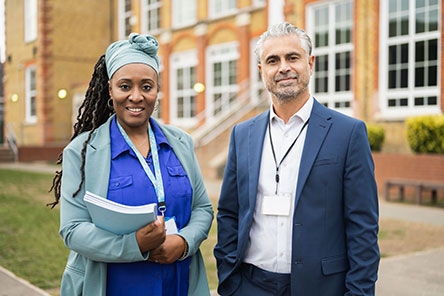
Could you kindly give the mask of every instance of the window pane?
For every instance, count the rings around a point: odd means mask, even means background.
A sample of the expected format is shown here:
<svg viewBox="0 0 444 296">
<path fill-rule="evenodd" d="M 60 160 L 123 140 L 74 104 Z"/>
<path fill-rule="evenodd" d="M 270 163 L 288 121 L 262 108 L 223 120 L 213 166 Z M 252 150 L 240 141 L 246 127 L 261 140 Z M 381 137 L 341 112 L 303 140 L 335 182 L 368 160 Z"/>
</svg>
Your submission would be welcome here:
<svg viewBox="0 0 444 296">
<path fill-rule="evenodd" d="M 222 64 L 220 62 L 213 64 L 214 80 L 214 84 L 215 86 L 219 86 L 222 85 L 222 81 L 221 72 Z"/>
<path fill-rule="evenodd" d="M 415 87 L 423 87 L 425 85 L 424 80 L 424 68 L 422 67 L 417 67 L 415 70 Z"/>
<path fill-rule="evenodd" d="M 401 19 L 401 35 L 407 35 L 409 32 L 409 27 L 408 29 L 409 23 L 409 21 L 407 16 Z"/>
<path fill-rule="evenodd" d="M 400 99 L 400 106 L 408 106 L 408 99 L 407 98 L 404 98 Z"/>
<path fill-rule="evenodd" d="M 425 6 L 425 0 L 416 0 L 416 8 L 421 8 Z"/>
<path fill-rule="evenodd" d="M 30 100 L 30 116 L 36 116 L 36 97 L 34 96 L 32 96 Z"/>
<path fill-rule="evenodd" d="M 434 31 L 438 30 L 438 11 L 437 9 L 435 10 L 430 11 L 429 18 L 429 30 L 427 31 Z"/>
<path fill-rule="evenodd" d="M 183 69 L 181 68 L 177 70 L 177 88 L 178 90 L 182 90 L 184 88 L 183 81 Z"/>
<path fill-rule="evenodd" d="M 401 47 L 401 63 L 408 63 L 408 44 L 402 44 Z"/>
<path fill-rule="evenodd" d="M 438 46 L 437 39 L 433 39 L 428 41 L 428 59 L 429 61 L 433 61 L 438 59 Z"/>
<path fill-rule="evenodd" d="M 190 70 L 190 88 L 193 88 L 196 82 L 196 69 L 195 67 L 191 67 Z"/>
<path fill-rule="evenodd" d="M 425 32 L 425 13 L 423 12 L 416 14 L 416 33 L 420 33 Z"/>
<path fill-rule="evenodd" d="M 36 89 L 36 72 L 35 70 L 31 70 L 30 73 L 30 91 L 35 91 Z"/>
<path fill-rule="evenodd" d="M 401 11 L 408 11 L 409 7 L 409 0 L 400 0 L 401 2 Z"/>
<path fill-rule="evenodd" d="M 422 97 L 416 97 L 414 100 L 414 105 L 416 106 L 420 106 L 424 105 L 424 98 Z"/>
<path fill-rule="evenodd" d="M 388 102 L 388 107 L 395 107 L 396 105 L 396 100 L 394 99 L 389 99 Z"/>
<path fill-rule="evenodd" d="M 428 86 L 436 86 L 437 84 L 437 66 L 430 66 L 428 70 Z"/>
<path fill-rule="evenodd" d="M 190 99 L 190 117 L 194 117 L 195 115 L 195 111 L 196 107 L 195 104 L 196 98 L 195 96 L 191 96 Z"/>
<path fill-rule="evenodd" d="M 408 69 L 402 69 L 401 72 L 401 88 L 405 88 L 408 87 Z"/>
<path fill-rule="evenodd" d="M 394 12 L 397 10 L 397 0 L 389 0 L 389 13 Z"/>
<path fill-rule="evenodd" d="M 389 22 L 389 37 L 393 37 L 397 35 L 397 23 L 396 19 L 391 19 Z"/>
<path fill-rule="evenodd" d="M 423 61 L 425 60 L 424 51 L 424 41 L 419 41 L 421 42 L 416 42 L 415 47 L 415 61 L 418 62 Z"/>
<path fill-rule="evenodd" d="M 237 62 L 235 61 L 229 61 L 229 84 L 232 85 L 236 84 L 236 78 L 237 66 Z"/>
<path fill-rule="evenodd" d="M 391 89 L 396 88 L 396 71 L 392 70 L 390 72 L 389 70 L 388 79 L 388 88 Z"/>
<path fill-rule="evenodd" d="M 397 58 L 397 50 L 396 52 L 397 46 L 395 45 L 391 45 L 393 46 L 389 46 L 389 54 L 388 52 L 389 65 L 391 65 L 396 64 Z"/>
<path fill-rule="evenodd" d="M 435 96 L 431 97 L 428 97 L 428 100 L 427 105 L 437 105 L 437 97 Z"/>
</svg>

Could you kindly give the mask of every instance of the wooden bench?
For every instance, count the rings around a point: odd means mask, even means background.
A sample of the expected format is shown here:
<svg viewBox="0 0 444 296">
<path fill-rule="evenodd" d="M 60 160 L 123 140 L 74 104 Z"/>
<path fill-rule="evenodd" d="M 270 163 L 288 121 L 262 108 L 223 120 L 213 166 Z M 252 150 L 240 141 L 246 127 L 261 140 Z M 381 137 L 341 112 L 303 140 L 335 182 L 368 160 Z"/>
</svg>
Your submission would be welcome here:
<svg viewBox="0 0 444 296">
<path fill-rule="evenodd" d="M 421 198 L 423 190 L 427 190 L 431 191 L 432 203 L 435 204 L 437 200 L 437 190 L 444 190 L 444 182 L 434 181 L 411 180 L 405 179 L 390 179 L 385 181 L 384 186 L 384 191 L 385 199 L 389 202 L 389 194 L 390 188 L 395 187 L 399 187 L 399 191 L 400 201 L 404 200 L 404 196 L 405 188 L 409 186 L 415 188 L 415 199 L 417 204 L 421 204 Z"/>
</svg>

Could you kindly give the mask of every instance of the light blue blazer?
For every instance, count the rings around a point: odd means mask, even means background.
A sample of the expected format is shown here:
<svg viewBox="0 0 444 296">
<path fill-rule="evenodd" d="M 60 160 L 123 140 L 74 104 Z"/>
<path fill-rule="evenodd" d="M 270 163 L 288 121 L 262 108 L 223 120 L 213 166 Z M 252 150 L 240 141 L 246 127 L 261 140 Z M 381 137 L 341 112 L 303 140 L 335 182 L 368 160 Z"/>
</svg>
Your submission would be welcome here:
<svg viewBox="0 0 444 296">
<path fill-rule="evenodd" d="M 135 233 L 123 235 L 117 235 L 96 227 L 92 222 L 88 211 L 83 201 L 83 197 L 86 190 L 101 196 L 107 196 L 111 162 L 110 125 L 113 116 L 95 131 L 87 145 L 85 171 L 85 182 L 77 196 L 73 199 L 72 195 L 77 189 L 81 180 L 80 166 L 82 161 L 81 150 L 89 133 L 84 133 L 75 138 L 63 151 L 63 171 L 61 191 L 60 233 L 67 247 L 71 250 L 61 284 L 61 296 L 71 296 L 75 295 L 94 296 L 106 296 L 107 263 L 144 261 L 148 259 L 149 254 L 142 254 L 138 246 Z M 187 257 L 192 256 L 190 266 L 188 295 L 209 295 L 209 291 L 205 268 L 199 248 L 202 241 L 206 239 L 213 219 L 213 209 L 206 191 L 198 164 L 195 156 L 191 137 L 180 129 L 158 123 L 161 129 L 188 175 L 193 189 L 192 206 L 192 213 L 188 224 L 180 231 L 180 235 L 185 239 L 189 246 Z"/>
</svg>

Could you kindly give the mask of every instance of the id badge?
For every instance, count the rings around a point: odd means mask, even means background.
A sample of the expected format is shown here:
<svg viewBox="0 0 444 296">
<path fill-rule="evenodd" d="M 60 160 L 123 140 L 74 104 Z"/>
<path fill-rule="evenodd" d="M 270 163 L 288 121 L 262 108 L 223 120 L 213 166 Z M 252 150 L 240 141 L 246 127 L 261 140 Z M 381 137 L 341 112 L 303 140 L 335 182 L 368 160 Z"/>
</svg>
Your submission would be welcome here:
<svg viewBox="0 0 444 296">
<path fill-rule="evenodd" d="M 166 235 L 168 235 L 177 234 L 178 232 L 177 226 L 175 221 L 175 217 L 166 217 L 165 220 Z"/>
<path fill-rule="evenodd" d="M 266 215 L 283 216 L 289 216 L 290 212 L 291 204 L 291 196 L 290 194 L 287 194 L 283 195 L 263 196 L 262 210 L 262 214 Z"/>
</svg>

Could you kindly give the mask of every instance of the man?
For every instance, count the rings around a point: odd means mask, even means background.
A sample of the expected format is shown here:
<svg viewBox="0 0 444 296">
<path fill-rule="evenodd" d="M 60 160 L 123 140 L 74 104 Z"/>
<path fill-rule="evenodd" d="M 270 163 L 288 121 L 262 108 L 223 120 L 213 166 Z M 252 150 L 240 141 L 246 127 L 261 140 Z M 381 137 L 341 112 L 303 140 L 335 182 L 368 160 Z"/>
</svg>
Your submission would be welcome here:
<svg viewBox="0 0 444 296">
<path fill-rule="evenodd" d="M 272 98 L 270 110 L 234 127 L 232 131 L 230 146 L 218 208 L 218 241 L 214 251 L 217 262 L 219 281 L 218 293 L 222 295 L 299 295 L 304 296 L 327 295 L 373 295 L 379 261 L 379 249 L 377 243 L 378 221 L 378 202 L 373 163 L 364 123 L 326 108 L 310 96 L 308 85 L 313 71 L 314 58 L 311 54 L 312 46 L 310 38 L 304 31 L 284 22 L 272 27 L 262 35 L 256 47 L 256 54 L 263 81 Z"/>
</svg>

